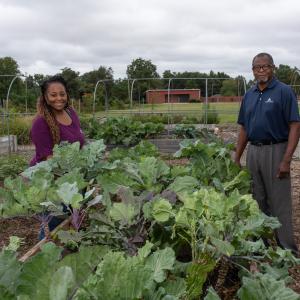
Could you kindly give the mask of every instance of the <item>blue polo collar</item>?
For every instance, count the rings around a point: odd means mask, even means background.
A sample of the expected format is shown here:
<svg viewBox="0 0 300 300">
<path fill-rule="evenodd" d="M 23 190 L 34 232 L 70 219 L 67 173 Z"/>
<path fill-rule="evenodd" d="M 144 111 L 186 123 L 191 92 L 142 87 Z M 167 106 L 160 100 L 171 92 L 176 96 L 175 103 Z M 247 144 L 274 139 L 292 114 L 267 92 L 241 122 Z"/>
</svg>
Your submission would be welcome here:
<svg viewBox="0 0 300 300">
<path fill-rule="evenodd" d="M 278 80 L 274 77 L 270 80 L 272 81 L 269 81 L 266 88 L 264 89 L 270 89 L 274 87 L 278 82 Z M 258 83 L 256 83 L 255 87 L 256 88 L 254 89 L 259 91 Z"/>
</svg>

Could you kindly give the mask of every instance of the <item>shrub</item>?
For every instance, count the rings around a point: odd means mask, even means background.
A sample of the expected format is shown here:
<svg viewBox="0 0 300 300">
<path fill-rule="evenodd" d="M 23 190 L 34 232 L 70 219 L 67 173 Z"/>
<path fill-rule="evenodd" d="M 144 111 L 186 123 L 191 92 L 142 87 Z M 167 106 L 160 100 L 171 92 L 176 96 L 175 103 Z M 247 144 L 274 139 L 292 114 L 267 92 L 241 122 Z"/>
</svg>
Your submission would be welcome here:
<svg viewBox="0 0 300 300">
<path fill-rule="evenodd" d="M 127 106 L 124 102 L 118 99 L 115 98 L 110 101 L 109 102 L 109 109 L 125 109 Z"/>
<path fill-rule="evenodd" d="M 2 181 L 7 177 L 12 176 L 10 177 L 15 177 L 20 173 L 25 170 L 26 167 L 28 167 L 28 164 L 25 158 L 19 155 L 15 154 L 10 154 L 12 155 L 4 155 L 0 157 L 0 181 Z"/>
<path fill-rule="evenodd" d="M 18 144 L 25 145 L 25 144 L 29 144 L 31 143 L 30 138 L 30 132 L 32 123 L 32 119 L 20 118 L 10 118 L 9 123 L 9 134 L 12 135 L 16 135 Z M 5 125 L 1 127 L 0 134 L 3 135 L 7 135 L 7 126 Z"/>
<path fill-rule="evenodd" d="M 218 124 L 220 121 L 218 114 L 219 113 L 215 110 L 217 109 L 211 109 L 209 103 L 207 106 L 207 124 Z M 205 105 L 203 105 L 203 114 L 201 119 L 201 123 L 205 123 Z"/>
</svg>

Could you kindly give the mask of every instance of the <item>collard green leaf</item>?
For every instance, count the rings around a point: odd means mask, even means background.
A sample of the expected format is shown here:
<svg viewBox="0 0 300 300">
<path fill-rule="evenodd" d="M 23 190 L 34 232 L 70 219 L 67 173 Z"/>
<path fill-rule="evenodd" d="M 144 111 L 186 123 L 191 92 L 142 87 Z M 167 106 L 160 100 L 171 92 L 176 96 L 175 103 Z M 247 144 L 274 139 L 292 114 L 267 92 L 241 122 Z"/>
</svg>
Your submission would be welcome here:
<svg viewBox="0 0 300 300">
<path fill-rule="evenodd" d="M 116 194 L 118 190 L 122 187 L 132 187 L 136 185 L 136 182 L 121 171 L 114 171 L 109 174 L 104 174 L 100 175 L 97 177 L 97 181 L 105 191 L 110 192 L 108 193 Z"/>
<path fill-rule="evenodd" d="M 70 205 L 74 208 L 79 209 L 81 205 L 81 202 L 84 200 L 82 195 L 79 192 L 77 185 L 77 183 L 75 182 L 71 184 L 67 182 L 66 182 L 62 184 L 61 184 L 59 188 L 57 189 L 57 193 L 59 197 L 63 202 L 63 203 L 67 205 L 67 206 Z"/>
<path fill-rule="evenodd" d="M 172 206 L 167 200 L 163 199 L 159 199 L 153 203 L 152 211 L 152 215 L 154 218 L 156 220 L 160 222 L 164 222 L 168 221 L 171 216 L 173 215 L 172 212 Z"/>
<path fill-rule="evenodd" d="M 242 287 L 238 290 L 238 295 L 241 300 L 299 300 L 300 296 L 290 289 L 286 287 L 283 280 L 278 281 L 272 277 L 268 274 L 257 273 L 256 275 L 251 278 L 247 277 L 243 277 L 243 283 Z"/>
<path fill-rule="evenodd" d="M 184 279 L 179 277 L 175 277 L 177 278 L 171 278 L 161 284 L 161 285 L 165 290 L 166 294 L 172 296 L 176 298 L 174 299 L 181 299 L 181 297 L 185 294 L 186 288 L 186 284 Z"/>
<path fill-rule="evenodd" d="M 221 300 L 221 299 L 216 292 L 212 287 L 209 287 L 207 294 L 204 299 L 205 300 Z"/>
<path fill-rule="evenodd" d="M 175 220 L 177 226 L 185 227 L 189 227 L 190 225 L 191 220 L 187 210 L 182 207 L 181 207 L 179 211 L 176 215 Z"/>
<path fill-rule="evenodd" d="M 157 251 L 147 258 L 146 262 L 146 266 L 148 266 L 153 273 L 153 279 L 157 282 L 159 283 L 164 281 L 166 277 L 166 275 L 165 271 L 168 270 L 172 270 L 174 265 L 175 259 L 175 254 L 173 249 L 169 248 L 165 248 L 165 249 Z"/>
<path fill-rule="evenodd" d="M 131 257 L 125 258 L 122 253 L 116 252 L 109 252 L 103 259 L 103 261 L 99 264 L 95 275 L 94 275 L 85 283 L 83 287 L 87 294 L 92 295 L 98 295 L 96 299 L 125 300 L 140 299 L 146 287 L 150 285 L 151 281 L 151 270 L 138 261 L 135 257 Z"/>
<path fill-rule="evenodd" d="M 151 252 L 151 250 L 154 244 L 153 244 L 147 240 L 145 245 L 141 248 L 138 251 L 138 257 L 141 259 L 146 259 L 144 258 L 148 257 Z"/>
<path fill-rule="evenodd" d="M 120 221 L 123 224 L 128 224 L 128 225 L 132 224 L 134 218 L 137 214 L 137 212 L 134 206 L 130 204 L 126 204 L 121 202 L 122 203 L 114 203 L 110 211 L 110 215 L 112 219 L 116 221 Z"/>
<path fill-rule="evenodd" d="M 194 191 L 195 189 L 195 188 L 199 187 L 199 183 L 197 179 L 191 176 L 183 176 L 181 177 L 177 177 L 172 184 L 169 185 L 168 189 L 173 191 L 177 193 L 181 193 L 185 192 L 190 193 Z"/>
<path fill-rule="evenodd" d="M 75 281 L 75 279 L 71 268 L 67 266 L 63 266 L 58 269 L 53 275 L 50 285 L 49 290 L 49 300 L 63 300 L 67 299 L 68 292 L 69 292 L 74 285 Z"/>
<path fill-rule="evenodd" d="M 22 272 L 18 278 L 17 289 L 17 293 L 22 295 L 22 294 L 30 296 L 31 299 L 49 299 L 49 283 L 51 282 L 55 266 L 59 259 L 60 258 L 62 249 L 56 246 L 52 243 L 47 243 L 42 247 L 42 251 L 37 254 L 31 258 L 23 264 Z"/>
<path fill-rule="evenodd" d="M 235 252 L 235 248 L 227 241 L 218 239 L 213 237 L 211 237 L 211 241 L 212 243 L 216 248 L 218 252 L 223 254 L 227 256 L 231 256 Z"/>
<path fill-rule="evenodd" d="M 11 251 L 7 250 L 2 250 L 0 253 L 0 288 L 2 285 L 3 292 L 3 294 L 5 289 L 8 296 L 10 294 L 14 295 L 16 287 L 16 282 L 20 273 L 21 269 L 21 265 L 19 261 L 17 260 L 17 256 L 16 252 Z"/>
<path fill-rule="evenodd" d="M 79 286 L 84 282 L 88 275 L 93 274 L 95 268 L 101 261 L 105 255 L 109 250 L 107 246 L 92 246 L 90 247 L 80 247 L 78 252 L 70 254 L 65 257 L 58 263 L 58 267 L 65 267 L 63 266 L 71 267 L 75 277 L 76 285 Z"/>
<path fill-rule="evenodd" d="M 59 186 L 63 184 L 64 183 L 69 183 L 71 184 L 76 183 L 78 188 L 80 190 L 86 187 L 88 183 L 84 180 L 84 177 L 82 173 L 80 173 L 78 169 L 67 173 L 60 177 L 56 180 L 56 184 Z"/>
</svg>

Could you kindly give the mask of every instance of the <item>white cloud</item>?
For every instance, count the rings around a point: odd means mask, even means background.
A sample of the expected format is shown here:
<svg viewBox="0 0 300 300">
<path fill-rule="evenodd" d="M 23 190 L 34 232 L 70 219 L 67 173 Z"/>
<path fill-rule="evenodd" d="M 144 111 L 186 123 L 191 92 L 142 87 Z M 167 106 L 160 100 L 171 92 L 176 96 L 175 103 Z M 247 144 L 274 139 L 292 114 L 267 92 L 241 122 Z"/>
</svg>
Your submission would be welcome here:
<svg viewBox="0 0 300 300">
<path fill-rule="evenodd" d="M 198 0 L 173 1 L 169 0 L 100 0 L 59 0 L 48 1 L 32 0 L 0 0 L 0 57 L 11 56 L 17 60 L 22 72 L 53 74 L 66 66 L 82 73 L 97 68 L 101 65 L 112 67 L 116 78 L 125 76 L 127 66 L 134 59 L 140 57 L 151 60 L 157 66 L 160 73 L 167 69 L 175 72 L 184 71 L 223 71 L 233 76 L 241 74 L 251 79 L 251 60 L 254 55 L 262 51 L 271 52 L 276 63 L 286 64 L 299 67 L 300 39 L 300 4 L 295 0 L 269 0 L 265 1 L 217 0 L 208 1 Z"/>
</svg>

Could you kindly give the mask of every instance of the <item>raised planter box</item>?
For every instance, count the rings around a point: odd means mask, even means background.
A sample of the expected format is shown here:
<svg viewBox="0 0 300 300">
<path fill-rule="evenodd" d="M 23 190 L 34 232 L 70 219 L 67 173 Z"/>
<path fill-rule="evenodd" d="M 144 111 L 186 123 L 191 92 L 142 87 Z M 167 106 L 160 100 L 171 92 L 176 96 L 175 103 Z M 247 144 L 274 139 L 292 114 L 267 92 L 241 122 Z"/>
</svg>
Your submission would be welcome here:
<svg viewBox="0 0 300 300">
<path fill-rule="evenodd" d="M 2 154 L 12 152 L 17 152 L 18 148 L 17 147 L 17 136 L 15 135 L 10 135 L 8 136 L 4 136 L 0 137 L 0 154 Z"/>
<path fill-rule="evenodd" d="M 157 139 L 147 139 L 145 140 L 151 143 L 157 147 L 159 152 L 162 154 L 173 154 L 180 149 L 180 142 L 187 139 L 163 138 L 159 138 Z M 127 149 L 134 146 L 117 145 L 107 144 L 106 147 L 106 151 L 110 151 L 115 148 L 122 148 Z"/>
<path fill-rule="evenodd" d="M 173 154 L 180 149 L 180 143 L 184 140 L 182 139 L 173 139 L 168 138 L 164 139 L 150 139 L 146 140 L 148 141 L 155 145 L 158 149 L 160 153 L 165 154 Z"/>
</svg>

